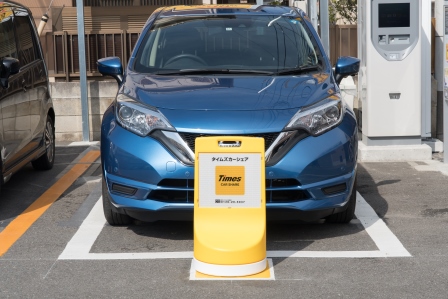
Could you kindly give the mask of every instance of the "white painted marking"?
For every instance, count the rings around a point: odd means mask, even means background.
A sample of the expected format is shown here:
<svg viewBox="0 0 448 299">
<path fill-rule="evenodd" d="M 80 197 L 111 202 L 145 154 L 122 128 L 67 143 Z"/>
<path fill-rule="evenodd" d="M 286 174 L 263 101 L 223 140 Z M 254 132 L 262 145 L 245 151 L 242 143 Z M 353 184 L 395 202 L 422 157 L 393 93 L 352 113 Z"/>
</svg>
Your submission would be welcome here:
<svg viewBox="0 0 448 299">
<path fill-rule="evenodd" d="M 396 257 L 410 257 L 411 255 L 404 247 L 398 239 L 390 230 L 361 195 L 357 192 L 357 205 L 355 213 L 358 219 L 374 242 L 379 250 L 367 251 L 267 251 L 267 257 L 271 258 L 280 257 L 324 258 L 373 258 Z M 59 257 L 59 259 L 66 260 L 113 260 L 136 259 L 193 259 L 193 252 L 189 251 L 185 252 L 157 252 L 135 253 L 90 253 L 91 248 L 101 232 L 106 222 L 103 215 L 102 208 L 102 200 L 100 198 Z"/>
<path fill-rule="evenodd" d="M 98 145 L 101 143 L 98 141 L 91 141 L 93 142 L 85 141 L 81 141 L 77 142 L 72 142 L 67 146 L 85 146 Z"/>
<path fill-rule="evenodd" d="M 95 241 L 98 237 L 106 223 L 103 213 L 102 206 L 102 198 L 101 196 L 94 206 L 91 211 L 59 257 L 62 260 L 94 260 L 139 259 L 158 259 L 181 258 L 190 259 L 188 258 L 193 258 L 193 252 L 159 252 L 137 253 L 89 253 Z"/>
<path fill-rule="evenodd" d="M 365 229 L 377 246 L 380 252 L 384 253 L 387 257 L 398 257 L 411 256 L 411 254 L 406 250 L 402 244 L 398 239 L 387 226 L 382 219 L 381 220 L 373 209 L 358 192 L 357 194 L 357 204 L 355 213 L 357 217 L 361 222 Z"/>
<path fill-rule="evenodd" d="M 105 223 L 105 219 L 102 212 L 102 198 L 101 196 L 94 206 L 89 214 L 83 222 L 76 233 L 73 237 L 69 242 L 64 250 L 59 257 L 59 259 L 77 259 L 77 257 L 89 255 L 90 250 L 95 241 L 101 232 L 103 228 Z"/>
<path fill-rule="evenodd" d="M 269 278 L 254 278 L 234 277 L 223 277 L 203 278 L 197 278 L 196 276 L 196 272 L 194 260 L 192 261 L 190 271 L 190 280 L 215 280 L 213 281 L 220 280 L 275 280 L 275 277 L 273 264 L 272 259 L 269 258 L 267 259 L 269 268 L 270 276 Z"/>
</svg>

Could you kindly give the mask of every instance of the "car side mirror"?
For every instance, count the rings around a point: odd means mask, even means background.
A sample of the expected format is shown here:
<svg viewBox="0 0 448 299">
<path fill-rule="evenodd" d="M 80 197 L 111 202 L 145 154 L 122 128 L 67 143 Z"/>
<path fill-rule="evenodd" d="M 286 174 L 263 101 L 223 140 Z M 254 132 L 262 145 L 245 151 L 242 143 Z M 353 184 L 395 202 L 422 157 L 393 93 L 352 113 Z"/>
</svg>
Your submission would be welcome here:
<svg viewBox="0 0 448 299">
<path fill-rule="evenodd" d="M 20 69 L 19 60 L 11 57 L 5 57 L 1 60 L 0 67 L 0 83 L 3 88 L 6 89 L 10 86 L 8 80 L 10 76 L 18 73 Z"/>
<path fill-rule="evenodd" d="M 357 74 L 359 72 L 360 64 L 360 60 L 357 58 L 346 56 L 338 58 L 338 59 L 336 63 L 335 70 L 335 78 L 338 85 L 341 83 L 342 79 L 348 76 L 352 76 Z"/>
<path fill-rule="evenodd" d="M 123 69 L 120 58 L 116 57 L 108 57 L 100 59 L 97 62 L 98 71 L 103 75 L 107 76 L 111 76 L 116 79 L 117 83 L 121 85 L 123 81 Z"/>
</svg>

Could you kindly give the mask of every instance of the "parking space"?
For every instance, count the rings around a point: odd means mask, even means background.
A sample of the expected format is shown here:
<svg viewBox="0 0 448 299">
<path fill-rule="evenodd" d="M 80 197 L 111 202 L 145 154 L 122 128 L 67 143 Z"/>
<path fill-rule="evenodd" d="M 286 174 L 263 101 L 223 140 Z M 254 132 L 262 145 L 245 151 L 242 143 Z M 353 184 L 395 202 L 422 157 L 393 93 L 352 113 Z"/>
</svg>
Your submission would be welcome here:
<svg viewBox="0 0 448 299">
<path fill-rule="evenodd" d="M 192 281 L 191 264 L 193 253 L 193 222 L 165 222 L 145 223 L 137 221 L 128 226 L 114 227 L 107 225 L 102 213 L 99 159 L 95 159 L 47 210 L 25 232 L 0 259 L 0 297 L 22 298 L 31 295 L 36 298 L 101 298 L 105 297 L 168 298 L 182 295 L 184 299 L 205 296 L 212 298 L 233 297 L 265 298 L 272 297 L 285 297 L 332 298 L 336 297 L 357 298 L 362 295 L 371 298 L 445 298 L 448 288 L 448 201 L 445 196 L 448 192 L 447 175 L 419 163 L 361 163 L 358 169 L 357 219 L 346 225 L 328 224 L 324 222 L 307 223 L 291 222 L 267 222 L 267 255 L 271 263 L 271 281 L 237 281 Z M 49 172 L 37 172 L 27 167 L 13 177 L 3 188 L 0 203 L 0 241 L 3 232 L 37 199 L 90 153 L 98 150 L 98 146 L 58 147 L 55 168 Z"/>
<path fill-rule="evenodd" d="M 329 258 L 409 257 L 409 253 L 395 236 L 367 203 L 362 196 L 358 193 L 356 215 L 358 219 L 347 225 L 334 225 L 323 223 L 304 224 L 300 223 L 271 223 L 267 237 L 267 256 L 271 257 L 294 258 L 292 257 Z M 102 212 L 101 200 L 98 200 L 91 212 L 62 253 L 60 259 L 100 260 L 109 259 L 158 259 L 193 258 L 193 246 L 192 223 L 176 222 L 141 223 L 126 227 L 113 227 L 107 226 Z"/>
</svg>

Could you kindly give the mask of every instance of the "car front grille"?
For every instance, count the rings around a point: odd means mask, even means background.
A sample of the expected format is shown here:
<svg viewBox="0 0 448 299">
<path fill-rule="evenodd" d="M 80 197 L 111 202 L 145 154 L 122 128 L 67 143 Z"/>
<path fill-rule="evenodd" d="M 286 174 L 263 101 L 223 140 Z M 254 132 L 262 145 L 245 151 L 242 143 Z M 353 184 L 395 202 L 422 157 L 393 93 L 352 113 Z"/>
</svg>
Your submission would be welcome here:
<svg viewBox="0 0 448 299">
<path fill-rule="evenodd" d="M 194 203 L 194 180 L 190 179 L 163 179 L 158 185 L 159 189 L 156 189 L 150 192 L 148 199 L 164 202 L 173 203 Z M 300 186 L 300 183 L 295 179 L 266 179 L 266 203 L 288 203 L 300 201 L 310 198 L 309 194 L 305 190 L 292 189 Z M 283 188 L 291 188 L 286 190 Z"/>
<path fill-rule="evenodd" d="M 192 151 L 193 152 L 195 152 L 195 141 L 197 137 L 223 136 L 221 135 L 204 134 L 192 133 L 186 133 L 178 132 L 178 133 L 181 137 L 188 145 Z M 265 152 L 275 140 L 279 134 L 279 133 L 275 132 L 277 133 L 266 133 L 254 134 L 232 135 L 224 135 L 227 136 L 236 136 L 253 137 L 257 137 L 264 138 L 265 142 Z"/>
<path fill-rule="evenodd" d="M 169 190 L 157 189 L 159 190 L 154 190 L 150 193 L 149 198 L 149 199 L 162 202 L 173 203 L 193 203 L 194 201 L 194 191 Z"/>
</svg>

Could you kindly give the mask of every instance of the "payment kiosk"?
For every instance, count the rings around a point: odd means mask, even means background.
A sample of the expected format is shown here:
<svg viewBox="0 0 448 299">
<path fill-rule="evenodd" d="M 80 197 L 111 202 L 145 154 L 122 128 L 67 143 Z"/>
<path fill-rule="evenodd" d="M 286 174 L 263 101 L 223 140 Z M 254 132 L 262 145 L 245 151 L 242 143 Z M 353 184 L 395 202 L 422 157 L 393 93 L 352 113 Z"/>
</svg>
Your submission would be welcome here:
<svg viewBox="0 0 448 299">
<path fill-rule="evenodd" d="M 358 75 L 359 125 L 362 136 L 362 143 L 367 146 L 412 145 L 421 145 L 422 127 L 422 28 L 422 0 L 372 0 L 370 1 L 358 1 L 358 57 L 361 61 L 360 71 Z"/>
</svg>

